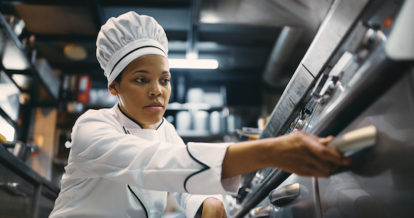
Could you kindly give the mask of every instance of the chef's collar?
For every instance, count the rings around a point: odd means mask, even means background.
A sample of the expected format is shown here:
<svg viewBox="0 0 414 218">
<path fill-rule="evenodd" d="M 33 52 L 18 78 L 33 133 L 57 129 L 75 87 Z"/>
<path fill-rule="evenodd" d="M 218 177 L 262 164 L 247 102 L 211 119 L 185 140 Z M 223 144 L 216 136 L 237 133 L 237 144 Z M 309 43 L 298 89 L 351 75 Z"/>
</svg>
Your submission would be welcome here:
<svg viewBox="0 0 414 218">
<path fill-rule="evenodd" d="M 114 106 L 114 108 L 120 119 L 122 125 L 127 128 L 136 128 L 143 129 L 141 125 L 142 124 L 140 124 L 128 115 L 120 108 L 119 104 L 118 104 Z M 150 128 L 148 129 L 152 129 L 156 130 L 161 126 L 164 121 L 164 118 L 163 118 L 158 122 L 149 126 Z"/>
</svg>

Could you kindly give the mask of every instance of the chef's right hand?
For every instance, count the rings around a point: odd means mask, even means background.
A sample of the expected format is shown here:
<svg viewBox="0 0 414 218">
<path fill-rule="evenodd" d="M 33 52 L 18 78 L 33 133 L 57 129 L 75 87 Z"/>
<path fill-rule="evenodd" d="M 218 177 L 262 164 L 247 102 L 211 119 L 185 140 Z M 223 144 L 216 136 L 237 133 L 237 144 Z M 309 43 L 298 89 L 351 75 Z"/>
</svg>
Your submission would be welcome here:
<svg viewBox="0 0 414 218">
<path fill-rule="evenodd" d="M 332 141 L 334 137 L 321 138 L 305 132 L 298 131 L 287 135 L 271 139 L 275 145 L 271 147 L 270 151 L 274 156 L 274 162 L 273 160 L 274 167 L 278 168 L 284 171 L 297 174 L 301 176 L 310 176 L 327 177 L 335 171 L 339 166 L 348 165 L 350 164 L 350 158 L 344 158 L 340 152 L 334 147 L 327 147 L 327 144 Z"/>
<path fill-rule="evenodd" d="M 340 152 L 334 147 L 328 147 L 327 144 L 333 140 L 334 137 L 320 138 L 305 132 L 298 131 L 287 135 L 271 138 L 234 143 L 228 147 L 222 166 L 222 179 L 229 178 L 242 174 L 255 171 L 260 169 L 272 167 L 280 169 L 284 171 L 297 174 L 301 176 L 311 176 L 326 177 L 333 173 L 339 166 L 350 165 L 350 159 L 344 158 Z"/>
</svg>

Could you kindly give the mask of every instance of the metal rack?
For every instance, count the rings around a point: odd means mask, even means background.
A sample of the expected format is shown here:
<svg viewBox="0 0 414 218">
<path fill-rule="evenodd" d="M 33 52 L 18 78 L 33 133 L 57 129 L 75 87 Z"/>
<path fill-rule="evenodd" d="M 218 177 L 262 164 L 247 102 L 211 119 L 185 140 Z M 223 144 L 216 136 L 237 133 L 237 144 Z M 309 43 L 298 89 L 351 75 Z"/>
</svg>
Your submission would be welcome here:
<svg viewBox="0 0 414 218">
<path fill-rule="evenodd" d="M 37 104 L 56 104 L 59 94 L 59 89 L 51 89 L 50 86 L 53 85 L 59 87 L 60 80 L 57 84 L 47 84 L 46 79 L 47 75 L 43 75 L 38 71 L 34 65 L 25 54 L 25 49 L 22 44 L 12 30 L 1 13 L 0 14 L 0 35 L 2 43 L 0 47 L 0 57 L 3 59 L 0 63 L 0 69 L 7 73 L 12 80 L 17 86 L 20 90 L 20 91 L 29 93 L 34 100 L 33 102 Z M 19 84 L 13 79 L 13 75 L 21 75 L 29 78 L 32 80 L 32 84 Z M 18 64 L 17 69 L 12 69 L 4 65 L 6 61 L 17 58 Z M 8 55 L 12 55 L 13 57 L 8 58 Z"/>
</svg>

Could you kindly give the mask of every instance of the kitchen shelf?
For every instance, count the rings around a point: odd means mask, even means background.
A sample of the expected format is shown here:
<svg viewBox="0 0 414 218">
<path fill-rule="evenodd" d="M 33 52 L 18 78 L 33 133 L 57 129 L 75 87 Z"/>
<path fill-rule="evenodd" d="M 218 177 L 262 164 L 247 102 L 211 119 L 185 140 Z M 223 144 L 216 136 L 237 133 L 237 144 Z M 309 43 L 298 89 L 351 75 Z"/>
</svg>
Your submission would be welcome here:
<svg viewBox="0 0 414 218">
<path fill-rule="evenodd" d="M 169 103 L 167 107 L 167 111 L 185 111 L 196 110 L 215 111 L 222 110 L 226 107 L 222 106 L 210 106 L 209 104 L 203 103 L 183 103 L 171 102 L 173 103 Z"/>
<path fill-rule="evenodd" d="M 12 30 L 1 13 L 0 14 L 0 40 L 3 44 L 0 48 L 0 56 L 2 59 L 0 62 L 0 69 L 4 71 L 18 86 L 21 91 L 28 92 L 35 103 L 45 103 L 54 105 L 57 101 L 59 93 L 59 87 L 60 81 L 54 74 L 46 73 L 46 71 L 39 72 L 37 68 L 31 63 L 25 53 L 25 50 L 22 44 Z M 24 83 L 13 78 L 13 75 L 19 75 L 22 77 L 26 77 L 29 83 Z"/>
<path fill-rule="evenodd" d="M 63 111 L 58 112 L 57 127 L 58 128 L 66 130 L 71 130 L 75 122 L 79 117 L 82 114 L 78 113 L 71 113 Z"/>
<path fill-rule="evenodd" d="M 215 135 L 217 134 L 212 134 L 208 131 L 204 131 L 190 130 L 182 131 L 184 130 L 177 130 L 177 133 L 182 137 L 207 137 L 211 135 Z"/>
<path fill-rule="evenodd" d="M 17 127 L 17 123 L 11 118 L 9 116 L 1 107 L 0 110 L 0 117 L 2 117 L 4 119 L 11 125 L 15 128 Z"/>
</svg>

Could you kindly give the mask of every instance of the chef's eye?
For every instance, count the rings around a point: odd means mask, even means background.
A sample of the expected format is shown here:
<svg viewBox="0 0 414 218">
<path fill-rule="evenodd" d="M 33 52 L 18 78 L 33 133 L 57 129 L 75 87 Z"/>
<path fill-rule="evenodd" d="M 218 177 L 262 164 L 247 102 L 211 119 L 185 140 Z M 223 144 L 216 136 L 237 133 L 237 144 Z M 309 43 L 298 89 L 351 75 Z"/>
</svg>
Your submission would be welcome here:
<svg viewBox="0 0 414 218">
<path fill-rule="evenodd" d="M 162 84 L 167 84 L 171 81 L 170 80 L 169 78 L 166 78 L 161 80 Z"/>
<path fill-rule="evenodd" d="M 146 83 L 147 81 L 148 80 L 142 77 L 138 77 L 140 78 L 136 78 L 135 81 L 139 83 Z"/>
</svg>

